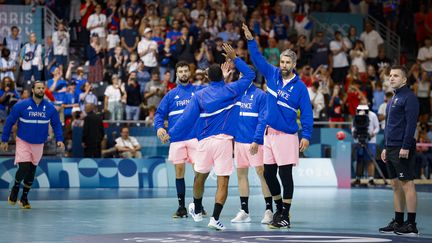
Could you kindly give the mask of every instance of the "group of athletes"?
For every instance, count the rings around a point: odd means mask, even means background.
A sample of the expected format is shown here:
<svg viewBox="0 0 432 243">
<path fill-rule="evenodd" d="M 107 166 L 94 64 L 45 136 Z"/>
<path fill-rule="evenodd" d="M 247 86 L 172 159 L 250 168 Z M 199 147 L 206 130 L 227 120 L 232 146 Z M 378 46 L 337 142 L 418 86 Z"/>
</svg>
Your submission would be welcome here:
<svg viewBox="0 0 432 243">
<path fill-rule="evenodd" d="M 205 182 L 212 168 L 217 177 L 217 187 L 213 212 L 208 227 L 223 231 L 225 227 L 220 220 L 220 215 L 228 194 L 229 178 L 234 168 L 232 155 L 234 155 L 237 170 L 241 209 L 231 221 L 233 223 L 245 223 L 251 221 L 248 203 L 249 195 L 248 168 L 253 166 L 260 180 L 265 205 L 264 216 L 260 223 L 267 224 L 273 229 L 290 228 L 290 212 L 294 188 L 292 168 L 299 163 L 299 153 L 308 149 L 313 127 L 313 112 L 307 88 L 295 72 L 296 60 L 296 53 L 289 49 L 281 52 L 279 68 L 269 64 L 260 52 L 252 34 L 244 23 L 242 27 L 248 44 L 248 49 L 253 65 L 266 78 L 266 93 L 254 85 L 255 71 L 236 55 L 235 50 L 228 44 L 223 45 L 227 60 L 222 65 L 214 64 L 209 67 L 206 73 L 210 82 L 206 87 L 194 86 L 190 83 L 191 73 L 188 63 L 180 61 L 176 65 L 176 69 L 179 85 L 165 96 L 157 109 L 154 126 L 158 137 L 163 143 L 170 142 L 169 159 L 175 166 L 177 195 L 179 206 L 173 217 L 183 218 L 189 215 L 198 223 L 207 214 L 202 203 Z M 418 114 L 418 101 L 406 85 L 407 73 L 403 66 L 392 67 L 390 74 L 390 84 L 395 90 L 395 95 L 389 103 L 387 111 L 386 148 L 383 152 L 382 159 L 388 162 L 390 176 L 393 180 L 395 217 L 387 226 L 379 229 L 382 233 L 418 234 L 415 221 L 416 215 L 416 194 L 413 182 L 415 151 L 414 129 Z M 44 143 L 48 135 L 49 123 L 54 129 L 58 147 L 64 147 L 61 126 L 58 113 L 52 104 L 44 99 L 45 84 L 39 80 L 32 84 L 32 97 L 15 105 L 6 121 L 2 136 L 1 149 L 6 150 L 13 125 L 18 122 L 15 163 L 19 166 L 7 201 L 13 205 L 19 202 L 22 208 L 31 208 L 27 195 L 33 183 L 37 166 L 42 156 Z M 192 163 L 194 171 L 193 202 L 185 206 L 185 162 Z M 239 79 L 233 82 L 227 83 L 223 80 L 233 72 L 232 62 L 240 73 Z M 299 135 L 297 121 L 299 111 L 302 129 Z M 20 186 L 24 182 L 23 192 L 18 202 Z M 408 213 L 408 220 L 404 222 L 404 212 L 406 206 Z M 168 118 L 168 129 L 163 125 Z M 273 211 L 273 200 L 277 209 Z"/>
</svg>

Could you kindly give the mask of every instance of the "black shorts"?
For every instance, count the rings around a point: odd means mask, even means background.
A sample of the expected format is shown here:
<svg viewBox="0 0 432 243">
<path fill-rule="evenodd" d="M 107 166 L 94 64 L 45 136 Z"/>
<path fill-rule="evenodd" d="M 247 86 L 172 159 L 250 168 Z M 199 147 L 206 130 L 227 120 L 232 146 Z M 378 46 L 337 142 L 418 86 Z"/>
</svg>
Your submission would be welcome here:
<svg viewBox="0 0 432 243">
<path fill-rule="evenodd" d="M 386 163 L 388 171 L 389 179 L 393 179 L 397 178 L 403 181 L 409 180 L 413 180 L 415 177 L 416 149 L 410 149 L 408 159 L 399 158 L 400 147 L 388 147 L 386 150 L 387 163 Z"/>
</svg>

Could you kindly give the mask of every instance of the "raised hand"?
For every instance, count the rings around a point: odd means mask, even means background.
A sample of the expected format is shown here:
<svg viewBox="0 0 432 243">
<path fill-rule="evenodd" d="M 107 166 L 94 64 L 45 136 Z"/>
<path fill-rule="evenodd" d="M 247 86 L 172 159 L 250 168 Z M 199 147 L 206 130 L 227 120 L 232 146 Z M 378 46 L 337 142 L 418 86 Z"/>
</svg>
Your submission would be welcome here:
<svg viewBox="0 0 432 243">
<path fill-rule="evenodd" d="M 223 43 L 222 47 L 226 54 L 226 58 L 227 57 L 232 60 L 233 60 L 237 57 L 236 52 L 231 45 L 227 43 Z"/>
<path fill-rule="evenodd" d="M 253 36 L 248 27 L 244 22 L 242 25 L 242 28 L 244 32 L 245 38 L 248 40 L 252 40 L 254 39 Z"/>
<path fill-rule="evenodd" d="M 227 60 L 227 61 L 222 64 L 221 63 L 221 67 L 223 74 L 224 79 L 227 79 L 231 73 L 232 71 L 233 70 L 229 67 L 231 66 L 230 63 L 231 65 L 230 61 Z"/>
</svg>

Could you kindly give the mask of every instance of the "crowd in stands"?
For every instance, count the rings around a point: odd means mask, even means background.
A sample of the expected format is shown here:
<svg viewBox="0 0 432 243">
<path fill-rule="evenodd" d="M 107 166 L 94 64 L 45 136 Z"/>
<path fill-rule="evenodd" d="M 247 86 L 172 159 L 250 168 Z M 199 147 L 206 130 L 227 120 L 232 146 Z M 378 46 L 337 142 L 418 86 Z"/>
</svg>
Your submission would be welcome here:
<svg viewBox="0 0 432 243">
<path fill-rule="evenodd" d="M 298 58 L 296 71 L 308 88 L 315 120 L 335 122 L 351 121 L 359 104 L 364 101 L 378 114 L 380 121 L 384 122 L 385 106 L 392 96 L 388 81 L 390 68 L 396 61 L 389 58 L 384 47 L 385 41 L 372 24 L 365 22 L 363 31 L 352 26 L 348 31 L 337 30 L 333 33 L 312 30 L 314 25 L 309 17 L 309 13 L 325 11 L 370 14 L 400 34 L 404 25 L 415 31 L 418 52 L 417 59 L 409 68 L 409 83 L 417 95 L 421 104 L 418 134 L 419 141 L 430 141 L 432 137 L 427 125 L 430 119 L 431 103 L 432 51 L 432 4 L 427 0 L 415 5 L 405 0 L 346 0 L 330 1 L 306 0 L 258 1 L 224 0 L 220 1 L 206 0 L 162 0 L 158 1 L 140 0 L 31 1 L 27 0 L 26 4 L 44 4 L 50 8 L 62 19 L 53 35 L 45 37 L 44 43 L 36 39 L 36 34 L 25 35 L 13 26 L 0 47 L 1 51 L 0 74 L 0 120 L 4 120 L 14 103 L 29 96 L 28 88 L 33 80 L 47 80 L 46 97 L 53 101 L 61 113 L 65 126 L 83 125 L 80 121 L 85 115 L 84 106 L 89 103 L 96 104 L 106 120 L 145 120 L 145 125 L 152 126 L 155 109 L 165 94 L 176 86 L 175 63 L 182 60 L 189 62 L 193 74 L 191 82 L 198 85 L 208 83 L 204 71 L 213 63 L 223 63 L 225 59 L 222 49 L 222 42 L 228 42 L 236 48 L 238 56 L 249 62 L 247 43 L 241 33 L 241 23 L 246 23 L 253 32 L 266 59 L 274 65 L 278 65 L 280 52 L 288 48 L 296 51 Z M 70 57 L 71 43 L 80 43 L 85 58 L 74 60 Z M 255 83 L 265 89 L 265 80 L 259 74 Z M 0 0 L 0 3 L 14 3 L 19 1 Z M 432 155 L 424 159 L 430 164 Z M 56 2 L 68 2 L 62 6 Z M 403 20 L 408 16 L 412 21 Z"/>
</svg>

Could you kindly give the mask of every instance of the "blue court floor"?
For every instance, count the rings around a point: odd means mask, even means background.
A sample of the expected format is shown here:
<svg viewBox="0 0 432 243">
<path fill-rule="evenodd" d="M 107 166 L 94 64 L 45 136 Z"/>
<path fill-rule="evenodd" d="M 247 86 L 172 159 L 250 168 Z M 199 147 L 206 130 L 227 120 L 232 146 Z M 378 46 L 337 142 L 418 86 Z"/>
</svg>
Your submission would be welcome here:
<svg viewBox="0 0 432 243">
<path fill-rule="evenodd" d="M 231 188 L 226 204 L 221 215 L 221 220 L 228 229 L 224 232 L 216 232 L 207 228 L 208 218 L 197 224 L 191 218 L 183 219 L 173 219 L 172 215 L 177 208 L 176 189 L 33 189 L 28 196 L 34 209 L 24 210 L 7 204 L 8 190 L 0 190 L 0 196 L 3 201 L 0 205 L 0 242 L 157 242 L 432 242 L 432 194 L 429 187 L 419 188 L 418 199 L 418 212 L 417 221 L 421 237 L 407 237 L 379 234 L 377 229 L 385 225 L 393 216 L 392 192 L 389 188 L 369 189 L 303 188 L 295 188 L 294 200 L 291 210 L 291 218 L 292 228 L 288 230 L 271 230 L 259 223 L 264 211 L 264 201 L 260 194 L 259 188 L 252 188 L 249 203 L 252 222 L 245 224 L 233 224 L 229 222 L 239 209 L 239 201 L 237 189 Z M 208 188 L 205 193 L 203 204 L 210 215 L 213 210 L 215 188 Z M 191 202 L 191 190 L 188 188 L 186 203 Z"/>
</svg>

